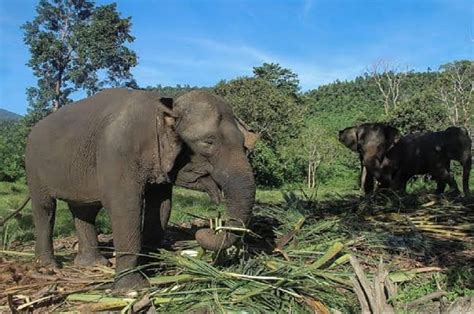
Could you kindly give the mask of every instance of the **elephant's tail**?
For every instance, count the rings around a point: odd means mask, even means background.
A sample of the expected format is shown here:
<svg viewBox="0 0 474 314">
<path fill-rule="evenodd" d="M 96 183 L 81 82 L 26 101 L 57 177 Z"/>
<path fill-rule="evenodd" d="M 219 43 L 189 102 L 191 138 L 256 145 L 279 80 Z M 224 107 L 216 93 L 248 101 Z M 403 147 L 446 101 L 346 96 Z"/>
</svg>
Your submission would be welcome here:
<svg viewBox="0 0 474 314">
<path fill-rule="evenodd" d="M 31 199 L 29 195 L 27 195 L 19 207 L 0 221 L 0 227 L 1 227 L 9 220 L 14 217 L 27 205 L 30 200 Z"/>
</svg>

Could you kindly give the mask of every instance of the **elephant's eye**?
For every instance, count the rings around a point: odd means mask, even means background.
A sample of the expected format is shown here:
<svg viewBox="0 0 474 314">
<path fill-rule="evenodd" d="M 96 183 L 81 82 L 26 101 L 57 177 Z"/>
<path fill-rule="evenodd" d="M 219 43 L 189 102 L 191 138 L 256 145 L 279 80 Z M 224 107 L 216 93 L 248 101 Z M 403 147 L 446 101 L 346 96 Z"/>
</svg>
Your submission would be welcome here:
<svg viewBox="0 0 474 314">
<path fill-rule="evenodd" d="M 209 137 L 202 142 L 206 144 L 208 145 L 211 146 L 215 143 L 215 137 L 213 136 L 211 136 Z"/>
</svg>

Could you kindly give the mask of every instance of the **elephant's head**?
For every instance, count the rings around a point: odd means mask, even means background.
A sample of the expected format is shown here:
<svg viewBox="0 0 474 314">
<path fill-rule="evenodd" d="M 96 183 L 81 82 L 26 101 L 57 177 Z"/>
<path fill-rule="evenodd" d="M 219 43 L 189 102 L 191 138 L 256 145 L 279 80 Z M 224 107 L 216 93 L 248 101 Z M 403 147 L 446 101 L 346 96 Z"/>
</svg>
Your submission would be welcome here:
<svg viewBox="0 0 474 314">
<path fill-rule="evenodd" d="M 204 91 L 192 91 L 178 98 L 173 105 L 174 129 L 182 142 L 182 147 L 172 172 L 174 184 L 208 192 L 214 200 L 218 200 L 223 192 L 228 212 L 227 226 L 243 227 L 248 225 L 254 203 L 256 188 L 252 169 L 247 159 L 246 152 L 255 145 L 256 135 L 241 121 L 236 119 L 229 104 L 219 97 Z M 196 239 L 203 248 L 211 250 L 216 250 L 228 248 L 237 240 L 237 235 L 227 231 L 216 233 L 210 229 L 201 229 L 196 234 Z"/>
<path fill-rule="evenodd" d="M 387 151 L 393 147 L 400 139 L 400 132 L 395 127 L 380 123 L 367 123 L 360 125 L 347 128 L 339 132 L 339 140 L 347 147 L 354 151 L 359 153 L 361 159 L 365 167 L 370 171 L 378 178 L 380 178 L 381 163 Z"/>
</svg>

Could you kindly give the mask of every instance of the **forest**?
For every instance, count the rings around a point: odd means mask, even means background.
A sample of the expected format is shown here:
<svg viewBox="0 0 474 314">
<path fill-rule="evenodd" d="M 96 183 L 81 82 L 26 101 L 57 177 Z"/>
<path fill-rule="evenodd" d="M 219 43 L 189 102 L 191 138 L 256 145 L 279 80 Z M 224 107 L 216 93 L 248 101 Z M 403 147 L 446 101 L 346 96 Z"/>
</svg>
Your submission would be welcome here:
<svg viewBox="0 0 474 314">
<path fill-rule="evenodd" d="M 294 186 L 339 185 L 343 182 L 357 184 L 359 169 L 356 156 L 338 142 L 337 132 L 346 127 L 367 122 L 385 122 L 398 128 L 405 134 L 410 132 L 442 130 L 451 125 L 459 125 L 472 129 L 472 102 L 470 86 L 474 76 L 474 67 L 472 61 L 460 60 L 444 64 L 437 70 L 397 72 L 389 63 L 381 63 L 372 69 L 368 68 L 367 73 L 350 81 L 337 81 L 305 92 L 301 91 L 297 73 L 273 63 L 261 65 L 253 69 L 254 76 L 219 82 L 216 86 L 207 87 L 189 86 L 146 86 L 137 88 L 156 91 L 162 96 L 177 97 L 192 89 L 206 89 L 221 96 L 232 104 L 234 112 L 260 135 L 257 147 L 250 157 L 259 186 L 263 188 Z M 28 118 L 36 114 L 33 109 L 24 119 L 1 121 L 1 125 L 0 181 L 16 181 L 24 177 L 23 152 L 29 123 Z M 396 94 L 385 97 L 383 91 L 392 92 L 388 82 L 391 78 L 398 81 Z M 459 91 L 458 86 L 466 92 Z"/>
<path fill-rule="evenodd" d="M 96 6 L 93 2 L 39 1 L 35 19 L 23 25 L 24 41 L 32 54 L 28 64 L 38 81 L 25 92 L 28 103 L 27 113 L 20 117 L 8 114 L 0 122 L 0 311 L 139 311 L 226 313 L 232 312 L 325 313 L 456 313 L 472 311 L 474 302 L 474 205 L 472 195 L 434 195 L 435 185 L 429 175 L 412 177 L 405 194 L 383 189 L 365 195 L 360 189 L 361 164 L 358 156 L 339 141 L 338 132 L 350 126 L 378 122 L 394 126 L 404 135 L 416 132 L 442 131 L 451 126 L 464 127 L 473 139 L 474 125 L 474 60 L 448 60 L 436 69 L 414 70 L 390 61 L 380 60 L 368 65 L 364 73 L 350 80 L 336 81 L 308 90 L 302 90 L 298 73 L 277 62 L 266 62 L 249 69 L 250 74 L 220 81 L 213 86 L 167 85 L 141 86 L 134 80 L 131 69 L 139 63 L 139 57 L 128 45 L 135 40 L 131 33 L 131 18 L 122 18 L 116 4 Z M 257 187 L 251 223 L 236 231 L 242 232 L 235 245 L 215 252 L 201 248 L 193 236 L 203 228 L 225 229 L 226 206 L 212 202 L 206 193 L 173 186 L 173 208 L 166 233 L 159 247 L 147 248 L 139 256 L 148 262 L 124 274 L 139 273 L 148 280 L 150 287 L 119 296 L 112 291 L 117 257 L 114 247 L 110 218 L 106 210 L 99 211 L 95 224 L 100 252 L 108 262 L 107 266 L 83 267 L 73 262 L 79 248 L 73 218 L 65 202 L 58 200 L 53 233 L 55 254 L 63 267 L 50 269 L 36 263 L 34 250 L 35 236 L 33 218 L 25 172 L 25 147 L 28 134 L 37 122 L 65 106 L 74 106 L 74 93 L 80 91 L 91 97 L 107 87 L 125 87 L 132 90 L 151 91 L 158 95 L 175 99 L 193 90 L 203 90 L 222 97 L 232 108 L 233 112 L 259 138 L 248 156 Z M 450 168 L 459 184 L 461 169 L 454 161 Z M 472 174 L 469 185 L 474 186 Z"/>
</svg>

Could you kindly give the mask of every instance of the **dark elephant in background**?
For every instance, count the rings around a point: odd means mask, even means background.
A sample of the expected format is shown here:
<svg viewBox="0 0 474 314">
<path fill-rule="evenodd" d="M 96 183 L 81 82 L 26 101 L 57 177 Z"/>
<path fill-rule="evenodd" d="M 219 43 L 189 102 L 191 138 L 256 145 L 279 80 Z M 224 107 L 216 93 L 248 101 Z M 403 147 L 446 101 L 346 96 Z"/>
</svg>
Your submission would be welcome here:
<svg viewBox="0 0 474 314">
<path fill-rule="evenodd" d="M 192 91 L 178 98 L 175 103 L 170 98 L 162 98 L 154 92 L 124 89 L 108 89 L 88 98 L 64 107 L 48 116 L 37 124 L 29 135 L 26 150 L 26 162 L 27 178 L 32 204 L 36 238 L 35 252 L 39 262 L 48 265 L 57 265 L 54 257 L 52 239 L 57 199 L 67 202 L 74 218 L 79 244 L 79 249 L 75 262 L 82 265 L 103 264 L 108 261 L 99 253 L 95 225 L 96 215 L 102 207 L 106 208 L 111 219 L 114 243 L 116 251 L 116 278 L 113 289 L 120 291 L 148 285 L 146 280 L 139 272 L 125 272 L 139 265 L 139 255 L 144 245 L 154 245 L 160 242 L 169 219 L 171 207 L 172 186 L 177 185 L 208 192 L 214 200 L 218 201 L 222 193 L 225 199 L 228 212 L 227 224 L 240 227 L 248 225 L 255 198 L 256 189 L 252 170 L 246 156 L 245 144 L 250 145 L 255 137 L 235 118 L 231 108 L 223 99 L 204 91 Z M 196 234 L 196 240 L 204 249 L 215 250 L 228 248 L 238 239 L 238 235 L 228 231 L 217 233 L 210 229 L 201 229 Z"/>
<path fill-rule="evenodd" d="M 379 180 L 383 187 L 387 187 L 388 182 L 386 182 L 381 174 L 381 164 L 385 154 L 391 147 L 399 141 L 400 137 L 400 132 L 394 127 L 381 123 L 367 123 L 356 126 L 349 127 L 339 131 L 339 141 L 353 151 L 359 154 L 361 166 L 361 187 L 365 193 L 370 193 L 374 191 L 375 179 Z"/>
<path fill-rule="evenodd" d="M 463 174 L 462 181 L 464 195 L 469 196 L 469 179 L 472 162 L 471 148 L 472 142 L 466 129 L 461 127 L 450 127 L 443 131 L 426 133 L 414 133 L 404 136 L 392 149 L 388 151 L 382 163 L 382 170 L 383 174 L 390 182 L 390 186 L 396 190 L 405 191 L 408 180 L 413 176 L 419 174 L 430 174 L 437 183 L 436 193 L 443 193 L 447 183 L 454 193 L 459 193 L 458 187 L 450 171 L 450 161 L 453 160 L 460 162 L 463 168 Z"/>
</svg>

